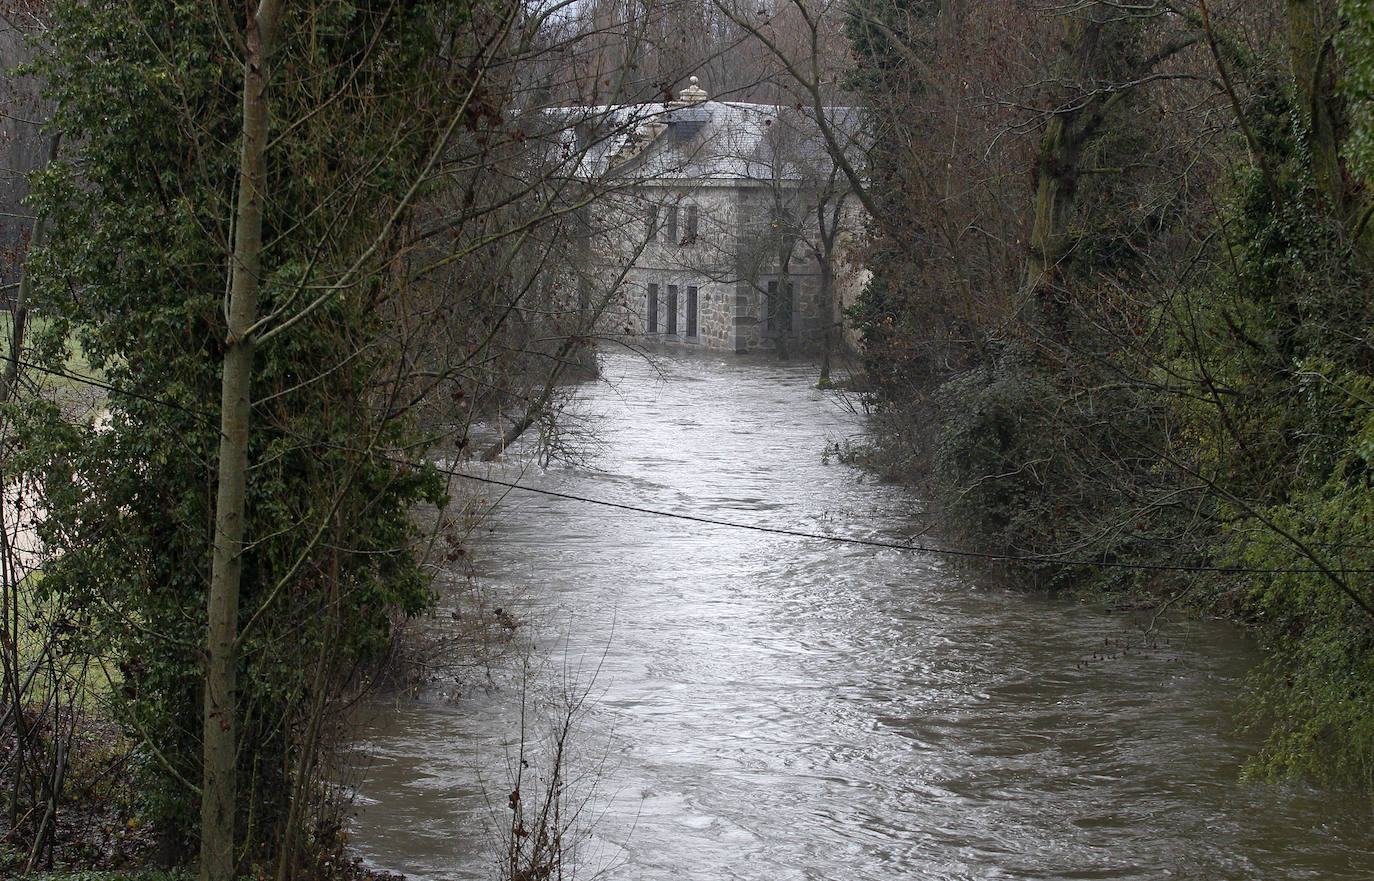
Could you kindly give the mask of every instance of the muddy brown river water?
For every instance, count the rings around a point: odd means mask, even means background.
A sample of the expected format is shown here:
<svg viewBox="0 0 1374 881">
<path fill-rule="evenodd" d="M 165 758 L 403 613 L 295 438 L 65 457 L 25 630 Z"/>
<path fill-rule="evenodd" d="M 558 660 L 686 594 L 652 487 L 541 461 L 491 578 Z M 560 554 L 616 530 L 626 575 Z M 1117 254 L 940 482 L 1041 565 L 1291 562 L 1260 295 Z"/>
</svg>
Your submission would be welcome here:
<svg viewBox="0 0 1374 881">
<path fill-rule="evenodd" d="M 530 745 L 525 791 L 548 779 L 547 744 L 567 697 L 578 698 L 563 801 L 571 877 L 640 881 L 894 881 L 898 879 L 1374 879 L 1374 811 L 1368 797 L 1238 782 L 1239 768 L 1255 744 L 1234 730 L 1235 700 L 1258 653 L 1242 635 L 1225 625 L 1175 620 L 1144 641 L 1136 618 L 1100 608 L 996 590 L 928 554 L 737 530 L 515 491 L 504 498 L 478 562 L 481 591 L 522 619 L 515 640 L 525 663 L 508 662 L 455 697 L 443 688 L 373 705 L 359 747 L 354 845 L 370 864 L 423 879 L 491 879 L 522 735 Z M 607 381 L 584 388 L 574 409 L 598 438 L 578 464 L 507 463 L 491 475 L 558 492 L 703 517 L 898 542 L 912 538 L 918 499 L 828 458 L 826 449 L 862 434 L 863 421 L 837 393 L 817 391 L 811 365 L 689 357 L 650 365 L 629 353 L 602 352 Z"/>
</svg>

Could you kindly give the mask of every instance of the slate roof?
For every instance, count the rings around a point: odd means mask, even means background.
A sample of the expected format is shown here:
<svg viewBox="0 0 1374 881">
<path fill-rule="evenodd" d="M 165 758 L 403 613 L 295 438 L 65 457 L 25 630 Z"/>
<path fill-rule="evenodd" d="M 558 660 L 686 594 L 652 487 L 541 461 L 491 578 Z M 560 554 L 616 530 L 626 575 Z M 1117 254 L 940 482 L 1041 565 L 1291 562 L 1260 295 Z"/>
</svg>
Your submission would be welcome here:
<svg viewBox="0 0 1374 881">
<path fill-rule="evenodd" d="M 828 172 L 831 162 L 822 134 L 809 112 L 792 107 L 742 102 L 705 100 L 692 103 L 678 102 L 560 109 L 567 120 L 579 123 L 567 128 L 583 141 L 577 147 L 585 150 L 577 173 L 585 178 L 632 177 L 648 184 L 682 182 L 707 185 L 778 179 L 794 183 L 813 179 Z M 858 163 L 860 116 L 854 107 L 829 107 L 826 116 L 839 137 L 850 142 L 847 150 Z"/>
</svg>

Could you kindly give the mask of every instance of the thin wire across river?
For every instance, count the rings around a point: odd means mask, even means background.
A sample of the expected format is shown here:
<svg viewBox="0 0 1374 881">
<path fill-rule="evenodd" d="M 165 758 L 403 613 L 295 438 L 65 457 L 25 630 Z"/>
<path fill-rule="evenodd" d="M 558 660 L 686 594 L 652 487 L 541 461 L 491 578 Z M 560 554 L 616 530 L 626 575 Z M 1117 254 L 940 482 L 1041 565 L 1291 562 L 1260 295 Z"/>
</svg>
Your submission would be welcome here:
<svg viewBox="0 0 1374 881">
<path fill-rule="evenodd" d="M 832 392 L 816 391 L 810 366 L 696 358 L 649 365 L 629 354 L 602 354 L 608 382 L 587 386 L 574 408 L 595 440 L 581 464 L 506 465 L 491 478 L 536 486 L 557 495 L 508 494 L 478 563 L 481 587 L 523 622 L 516 634 L 537 672 L 526 690 L 513 671 L 457 696 L 441 691 L 376 706 L 364 732 L 354 844 L 372 864 L 426 879 L 493 878 L 492 828 L 507 820 L 512 761 L 522 733 L 537 746 L 567 695 L 585 699 L 575 722 L 567 803 L 582 876 L 634 881 L 892 881 L 914 879 L 1367 879 L 1373 859 L 1369 802 L 1308 789 L 1241 784 L 1238 769 L 1255 744 L 1235 734 L 1233 705 L 1257 653 L 1241 635 L 1222 625 L 1174 622 L 1148 640 L 1130 616 L 982 587 L 940 558 L 886 546 L 906 544 L 919 500 L 834 461 L 824 452 L 862 432 L 861 419 Z M 784 523 L 797 532 L 871 539 L 871 545 L 831 543 L 585 505 L 578 497 L 733 522 Z M 532 749 L 531 786 L 549 772 Z"/>
</svg>

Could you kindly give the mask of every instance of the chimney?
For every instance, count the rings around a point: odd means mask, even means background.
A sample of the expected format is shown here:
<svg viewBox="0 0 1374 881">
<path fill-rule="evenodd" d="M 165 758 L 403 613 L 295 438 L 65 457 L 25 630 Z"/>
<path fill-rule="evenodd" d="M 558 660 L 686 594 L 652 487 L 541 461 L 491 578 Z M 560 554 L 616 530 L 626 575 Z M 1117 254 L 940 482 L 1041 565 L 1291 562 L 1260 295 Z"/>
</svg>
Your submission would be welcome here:
<svg viewBox="0 0 1374 881">
<path fill-rule="evenodd" d="M 701 103 L 707 100 L 708 96 L 707 92 L 699 86 L 698 76 L 693 75 L 689 79 L 689 86 L 679 92 L 677 100 L 673 102 L 673 106 L 684 106 Z"/>
</svg>

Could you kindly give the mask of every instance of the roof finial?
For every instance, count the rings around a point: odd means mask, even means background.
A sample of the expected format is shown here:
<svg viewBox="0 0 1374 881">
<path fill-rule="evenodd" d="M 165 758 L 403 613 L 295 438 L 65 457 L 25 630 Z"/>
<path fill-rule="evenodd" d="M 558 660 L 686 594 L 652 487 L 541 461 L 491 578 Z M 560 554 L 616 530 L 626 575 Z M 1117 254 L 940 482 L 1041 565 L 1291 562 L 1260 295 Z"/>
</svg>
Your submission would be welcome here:
<svg viewBox="0 0 1374 881">
<path fill-rule="evenodd" d="M 699 81 L 697 76 L 694 75 L 689 78 L 689 83 L 688 87 L 680 91 L 677 99 L 681 103 L 689 104 L 703 102 L 708 98 L 707 92 L 699 86 Z"/>
</svg>

